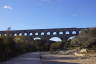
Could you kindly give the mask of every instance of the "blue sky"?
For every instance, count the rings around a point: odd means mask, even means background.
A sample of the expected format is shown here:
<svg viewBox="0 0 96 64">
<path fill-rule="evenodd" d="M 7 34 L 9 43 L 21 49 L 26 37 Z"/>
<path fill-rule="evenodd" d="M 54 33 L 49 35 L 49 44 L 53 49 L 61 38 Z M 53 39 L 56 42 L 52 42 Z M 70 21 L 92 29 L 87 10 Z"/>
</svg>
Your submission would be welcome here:
<svg viewBox="0 0 96 64">
<path fill-rule="evenodd" d="M 12 29 L 12 30 L 29 29 L 38 29 L 55 28 L 64 28 L 68 27 L 66 28 L 77 27 L 96 27 L 96 0 L 0 0 L 0 30 L 5 30 L 9 27 L 13 28 Z"/>
</svg>

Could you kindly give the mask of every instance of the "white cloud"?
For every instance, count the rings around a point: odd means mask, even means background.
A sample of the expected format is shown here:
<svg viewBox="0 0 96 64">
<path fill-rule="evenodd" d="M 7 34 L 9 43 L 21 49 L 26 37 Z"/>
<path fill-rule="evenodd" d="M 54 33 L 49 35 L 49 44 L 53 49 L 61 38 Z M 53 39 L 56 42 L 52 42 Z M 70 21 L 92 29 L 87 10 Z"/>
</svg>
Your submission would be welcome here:
<svg viewBox="0 0 96 64">
<path fill-rule="evenodd" d="M 14 8 L 12 6 L 8 5 L 4 5 L 3 8 L 12 10 Z"/>
</svg>

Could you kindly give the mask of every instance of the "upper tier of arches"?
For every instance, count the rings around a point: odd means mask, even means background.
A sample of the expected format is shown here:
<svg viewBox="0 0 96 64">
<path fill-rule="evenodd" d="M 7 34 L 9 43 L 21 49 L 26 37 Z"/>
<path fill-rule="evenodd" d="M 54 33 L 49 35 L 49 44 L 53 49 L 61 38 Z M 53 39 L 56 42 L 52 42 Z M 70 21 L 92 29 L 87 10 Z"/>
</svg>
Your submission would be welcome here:
<svg viewBox="0 0 96 64">
<path fill-rule="evenodd" d="M 15 35 L 22 36 L 32 36 L 33 35 L 37 36 L 40 35 L 38 36 L 42 35 L 40 36 L 45 35 L 73 35 L 71 34 L 75 35 L 73 34 L 79 34 L 80 30 L 85 29 L 83 28 L 61 28 L 63 29 L 59 28 L 61 29 L 57 28 L 59 29 L 38 29 L 34 30 L 36 29 L 32 30 L 20 30 L 6 31 L 0 31 L 0 36 L 5 35 L 5 36 L 9 33 L 13 36 L 17 36 Z"/>
</svg>

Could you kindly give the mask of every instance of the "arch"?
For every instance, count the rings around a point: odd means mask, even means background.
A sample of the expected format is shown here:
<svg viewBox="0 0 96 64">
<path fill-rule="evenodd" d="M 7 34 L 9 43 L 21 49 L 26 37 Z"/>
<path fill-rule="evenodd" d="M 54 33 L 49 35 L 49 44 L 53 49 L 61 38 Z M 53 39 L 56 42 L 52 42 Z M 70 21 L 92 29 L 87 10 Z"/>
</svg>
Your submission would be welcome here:
<svg viewBox="0 0 96 64">
<path fill-rule="evenodd" d="M 67 39 L 70 40 L 71 40 L 77 36 L 71 36 Z"/>
<path fill-rule="evenodd" d="M 7 34 L 4 34 L 4 36 L 7 36 Z"/>
<path fill-rule="evenodd" d="M 48 40 L 55 41 L 61 41 L 63 40 L 59 37 L 52 37 Z"/>
<path fill-rule="evenodd" d="M 25 33 L 24 32 L 24 36 L 27 36 L 29 34 Z"/>
<path fill-rule="evenodd" d="M 15 33 L 14 36 L 17 36 L 17 33 Z"/>
<path fill-rule="evenodd" d="M 35 34 L 36 35 L 38 35 L 37 31 Z"/>
<path fill-rule="evenodd" d="M 22 33 L 19 33 L 19 36 L 22 36 Z"/>
<path fill-rule="evenodd" d="M 63 34 L 63 32 L 59 32 L 59 34 Z"/>
<path fill-rule="evenodd" d="M 79 34 L 79 31 L 76 31 L 76 34 Z"/>
<path fill-rule="evenodd" d="M 44 32 L 42 32 L 41 35 L 44 35 Z"/>
<path fill-rule="evenodd" d="M 34 33 L 29 33 L 30 36 L 34 35 L 32 34 Z"/>
<path fill-rule="evenodd" d="M 53 32 L 53 35 L 56 35 L 57 33 L 58 32 Z"/>
<path fill-rule="evenodd" d="M 76 31 L 73 31 L 72 34 L 76 34 Z"/>
<path fill-rule="evenodd" d="M 68 31 L 66 31 L 66 34 L 70 34 L 70 32 Z"/>
<path fill-rule="evenodd" d="M 41 38 L 40 37 L 37 37 L 33 38 L 33 40 L 41 40 Z"/>
<path fill-rule="evenodd" d="M 1 37 L 1 33 L 0 35 Z"/>
<path fill-rule="evenodd" d="M 50 32 L 47 32 L 47 35 L 50 35 Z"/>
</svg>

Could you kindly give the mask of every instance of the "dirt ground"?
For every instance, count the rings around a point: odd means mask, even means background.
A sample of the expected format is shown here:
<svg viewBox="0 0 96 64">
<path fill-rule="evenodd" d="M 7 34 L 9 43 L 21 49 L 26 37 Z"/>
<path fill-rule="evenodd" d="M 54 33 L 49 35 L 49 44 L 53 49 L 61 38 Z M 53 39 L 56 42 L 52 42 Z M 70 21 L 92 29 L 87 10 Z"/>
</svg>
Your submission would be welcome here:
<svg viewBox="0 0 96 64">
<path fill-rule="evenodd" d="M 77 57 L 71 54 L 65 55 L 55 54 L 57 55 L 53 54 L 45 53 L 43 54 L 42 55 L 42 60 L 43 64 L 96 64 L 96 56 L 82 57 Z"/>
</svg>

